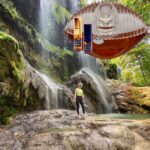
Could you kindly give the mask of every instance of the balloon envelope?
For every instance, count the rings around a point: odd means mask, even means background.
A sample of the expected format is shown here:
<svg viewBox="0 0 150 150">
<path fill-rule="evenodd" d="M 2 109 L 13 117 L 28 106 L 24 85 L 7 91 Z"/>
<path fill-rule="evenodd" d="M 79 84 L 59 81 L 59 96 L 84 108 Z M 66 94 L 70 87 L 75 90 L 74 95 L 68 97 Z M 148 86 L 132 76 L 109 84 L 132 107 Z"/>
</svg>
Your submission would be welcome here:
<svg viewBox="0 0 150 150">
<path fill-rule="evenodd" d="M 127 52 L 140 42 L 147 33 L 148 31 L 147 27 L 139 16 L 134 13 L 133 11 L 126 7 L 120 4 L 114 4 L 110 3 L 98 2 L 99 3 L 94 3 L 80 10 L 75 14 L 71 17 L 66 26 L 65 31 L 68 37 L 72 40 L 74 40 L 74 18 L 80 16 L 82 21 L 81 28 L 84 29 L 84 25 L 87 24 L 91 24 L 92 26 L 92 50 L 88 53 L 91 55 L 100 58 L 109 59 L 117 57 Z M 84 38 L 84 30 L 81 31 L 83 32 L 81 35 L 83 40 Z"/>
</svg>

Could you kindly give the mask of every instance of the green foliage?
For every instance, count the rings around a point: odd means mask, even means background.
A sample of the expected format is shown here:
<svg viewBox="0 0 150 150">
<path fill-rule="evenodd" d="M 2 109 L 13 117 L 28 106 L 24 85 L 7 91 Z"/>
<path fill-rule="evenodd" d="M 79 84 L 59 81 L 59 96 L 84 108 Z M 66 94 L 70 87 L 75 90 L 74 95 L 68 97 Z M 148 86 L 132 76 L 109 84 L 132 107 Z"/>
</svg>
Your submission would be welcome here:
<svg viewBox="0 0 150 150">
<path fill-rule="evenodd" d="M 1 2 L 3 5 L 11 15 L 13 19 L 14 17 L 14 20 L 17 16 L 17 12 L 15 8 L 13 7 L 13 3 L 11 1 L 5 0 L 1 0 Z"/>
<path fill-rule="evenodd" d="M 59 58 L 61 58 L 67 55 L 73 56 L 75 54 L 69 50 L 65 48 L 61 49 L 60 47 L 56 46 L 55 46 L 51 44 L 45 39 L 40 35 L 40 37 L 43 43 L 43 46 L 50 52 L 52 53 L 50 54 L 54 54 Z"/>
<path fill-rule="evenodd" d="M 131 51 L 125 55 L 122 56 L 118 58 L 112 60 L 112 63 L 114 63 L 120 66 L 122 70 L 121 75 L 121 79 L 125 82 L 131 83 L 135 85 L 143 86 L 146 85 L 150 85 L 150 45 L 146 43 L 143 42 L 140 44 Z"/>
<path fill-rule="evenodd" d="M 53 1 L 51 2 L 52 4 L 51 10 L 50 10 L 57 23 L 60 24 L 60 23 L 64 24 L 66 21 L 67 20 L 69 19 L 70 15 L 69 11 L 67 10 L 59 4 L 57 2 Z"/>
<path fill-rule="evenodd" d="M 20 35 L 19 40 L 23 40 L 28 46 L 32 47 L 33 50 L 38 51 L 39 49 L 41 50 L 43 48 L 44 50 L 47 50 L 46 47 L 43 47 L 41 48 L 41 46 L 45 44 L 42 43 L 42 38 L 41 40 L 40 38 L 34 27 L 30 24 L 22 17 L 20 13 L 18 13 L 11 2 L 12 1 L 7 0 L 3 0 L 1 1 L 0 2 L 0 13 L 1 17 L 4 22 L 6 21 L 7 22 L 6 26 L 7 25 L 9 24 L 8 29 L 10 25 L 11 27 L 11 34 L 12 34 L 17 38 L 18 38 L 18 34 L 15 33 L 19 33 Z M 12 16 L 12 12 L 14 12 L 13 14 Z M 40 40 L 41 42 L 39 42 Z"/>
<path fill-rule="evenodd" d="M 24 77 L 23 68 L 24 70 L 24 65 L 25 64 L 21 63 L 18 65 L 16 66 L 15 62 L 13 61 L 10 62 L 11 65 L 12 73 L 15 79 L 19 82 L 23 81 Z M 18 66 L 18 68 L 16 67 Z"/>
<path fill-rule="evenodd" d="M 150 4 L 149 0 L 120 0 L 121 3 L 127 6 L 133 10 L 138 14 L 139 14 L 144 21 L 147 25 L 150 25 L 150 18 L 149 20 L 150 14 Z"/>
<path fill-rule="evenodd" d="M 111 60 L 111 62 L 116 64 L 119 65 L 122 70 L 121 75 L 121 80 L 123 80 L 125 82 L 131 83 L 135 85 L 141 86 L 150 85 L 150 46 L 148 43 L 148 35 L 140 44 L 135 47 L 128 53 L 127 54 L 115 59 Z M 119 0 L 119 2 L 127 6 L 133 10 L 142 17 L 142 18 L 147 25 L 150 25 L 150 21 L 149 17 L 150 13 L 150 4 L 148 0 L 125 0 Z"/>
<path fill-rule="evenodd" d="M 5 33 L 0 31 L 0 40 L 11 41 L 12 41 L 13 44 L 13 42 L 17 44 L 17 43 L 16 39 L 11 36 L 9 36 L 9 35 Z"/>
<path fill-rule="evenodd" d="M 86 6 L 87 5 L 87 1 L 85 0 L 80 0 L 80 2 L 81 8 Z"/>
</svg>

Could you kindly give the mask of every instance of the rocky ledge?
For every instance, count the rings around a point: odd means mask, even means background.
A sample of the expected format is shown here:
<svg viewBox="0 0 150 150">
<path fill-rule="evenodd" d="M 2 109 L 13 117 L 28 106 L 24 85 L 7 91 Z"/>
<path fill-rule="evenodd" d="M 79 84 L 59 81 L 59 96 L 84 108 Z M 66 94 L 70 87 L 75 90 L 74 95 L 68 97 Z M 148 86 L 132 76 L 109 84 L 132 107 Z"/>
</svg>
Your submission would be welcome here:
<svg viewBox="0 0 150 150">
<path fill-rule="evenodd" d="M 103 115 L 88 114 L 85 119 L 79 119 L 77 116 L 75 111 L 63 110 L 55 110 L 51 111 L 38 111 L 30 113 L 24 114 L 19 115 L 15 117 L 11 126 L 7 127 L 0 127 L 0 150 L 33 150 L 95 150 L 142 150 L 140 149 L 149 150 L 150 148 L 150 119 L 140 120 L 117 119 L 105 118 L 101 116 Z"/>
<path fill-rule="evenodd" d="M 109 88 L 112 94 L 112 97 L 114 109 L 116 112 L 123 113 L 132 114 L 139 113 L 146 114 L 150 113 L 150 88 L 149 86 L 145 87 L 139 87 L 133 86 L 129 84 L 123 84 L 121 83 L 117 80 L 106 80 L 105 82 L 106 84 Z"/>
</svg>

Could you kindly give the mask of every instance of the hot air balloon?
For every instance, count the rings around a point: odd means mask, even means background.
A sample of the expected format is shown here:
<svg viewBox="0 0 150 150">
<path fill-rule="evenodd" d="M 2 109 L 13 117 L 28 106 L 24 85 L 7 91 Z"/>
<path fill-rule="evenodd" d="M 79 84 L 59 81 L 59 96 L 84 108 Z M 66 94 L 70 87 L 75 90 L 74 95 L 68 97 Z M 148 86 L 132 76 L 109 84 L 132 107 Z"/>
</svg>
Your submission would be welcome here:
<svg viewBox="0 0 150 150">
<path fill-rule="evenodd" d="M 127 52 L 140 42 L 148 32 L 148 28 L 147 27 L 144 23 L 143 21 L 137 14 L 127 7 L 120 4 L 116 4 L 103 2 L 95 2 L 80 10 L 71 17 L 67 24 L 65 28 L 65 32 L 70 39 L 75 42 L 74 50 L 77 51 L 81 51 L 83 50 L 84 52 L 96 57 L 99 58 L 109 59 L 117 57 Z"/>
</svg>

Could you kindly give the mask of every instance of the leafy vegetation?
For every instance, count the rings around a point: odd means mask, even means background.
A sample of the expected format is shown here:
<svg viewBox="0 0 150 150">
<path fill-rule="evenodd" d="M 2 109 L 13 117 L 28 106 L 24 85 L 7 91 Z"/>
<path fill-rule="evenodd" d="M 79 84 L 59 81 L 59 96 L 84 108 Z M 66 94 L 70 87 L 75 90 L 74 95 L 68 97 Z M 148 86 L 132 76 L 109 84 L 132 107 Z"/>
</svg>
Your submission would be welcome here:
<svg viewBox="0 0 150 150">
<path fill-rule="evenodd" d="M 133 10 L 139 15 L 140 15 L 140 16 L 144 21 L 147 25 L 150 25 L 150 18 L 149 20 L 150 14 L 150 4 L 149 0 L 119 0 L 121 3 L 127 6 Z"/>
<path fill-rule="evenodd" d="M 52 5 L 51 10 L 49 11 L 51 11 L 53 16 L 58 24 L 62 23 L 63 25 L 66 21 L 67 20 L 68 20 L 70 16 L 69 10 L 68 12 L 64 7 L 61 6 L 61 5 L 54 1 L 51 1 Z"/>
<path fill-rule="evenodd" d="M 149 111 L 150 109 L 150 97 L 149 92 L 150 94 L 150 88 L 148 87 L 138 87 L 128 86 L 127 88 L 126 86 L 125 94 L 127 102 L 131 105 L 133 105 L 138 106 L 135 108 L 142 110 L 142 108 L 144 108 L 142 113 L 144 113 L 145 112 L 146 114 L 146 110 Z"/>
<path fill-rule="evenodd" d="M 125 82 L 131 83 L 135 85 L 141 86 L 150 85 L 150 44 L 148 43 L 149 37 L 148 35 L 142 42 L 135 47 L 128 53 L 118 58 L 111 60 L 111 63 L 117 64 L 121 69 L 122 70 L 120 79 Z M 148 0 L 143 1 L 141 0 L 122 0 L 118 1 L 125 5 L 132 9 L 138 14 L 140 14 L 144 21 L 147 25 L 150 25 L 150 21 L 149 17 L 150 11 L 150 4 Z"/>
</svg>

